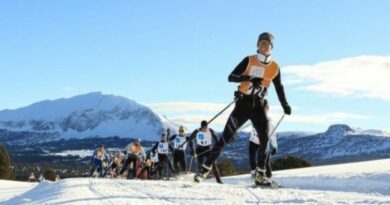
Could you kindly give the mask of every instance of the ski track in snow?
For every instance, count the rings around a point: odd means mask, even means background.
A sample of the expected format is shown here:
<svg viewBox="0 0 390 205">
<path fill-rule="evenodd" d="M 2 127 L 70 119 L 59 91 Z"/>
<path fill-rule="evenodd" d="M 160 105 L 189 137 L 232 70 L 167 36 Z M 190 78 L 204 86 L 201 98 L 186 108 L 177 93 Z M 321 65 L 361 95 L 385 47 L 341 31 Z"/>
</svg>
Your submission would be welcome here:
<svg viewBox="0 0 390 205">
<path fill-rule="evenodd" d="M 390 204 L 390 159 L 374 161 L 298 169 L 275 172 L 275 179 L 281 183 L 285 188 L 273 189 L 253 187 L 249 174 L 223 178 L 224 184 L 217 184 L 213 178 L 195 186 L 192 181 L 192 175 L 186 175 L 182 181 L 135 180 L 115 179 L 75 178 L 62 180 L 58 182 L 43 182 L 35 184 L 0 180 L 0 204 L 12 205 L 17 204 L 30 204 L 34 205 L 49 204 L 113 204 L 117 205 L 124 204 L 136 205 L 143 204 L 161 204 L 165 205 L 176 204 L 204 204 L 208 205 L 217 204 L 227 205 L 232 204 L 320 204 L 328 205 L 333 204 Z M 9 187 L 17 191 L 10 195 Z"/>
</svg>

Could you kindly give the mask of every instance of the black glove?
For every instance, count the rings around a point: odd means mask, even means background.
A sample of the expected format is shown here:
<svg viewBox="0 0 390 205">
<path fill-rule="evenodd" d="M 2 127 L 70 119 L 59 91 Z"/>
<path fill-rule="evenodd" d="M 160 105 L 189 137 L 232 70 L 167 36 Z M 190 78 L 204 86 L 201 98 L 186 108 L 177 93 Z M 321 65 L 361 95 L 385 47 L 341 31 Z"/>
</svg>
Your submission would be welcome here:
<svg viewBox="0 0 390 205">
<path fill-rule="evenodd" d="M 277 149 L 276 148 L 272 148 L 271 152 L 270 153 L 271 155 L 275 155 L 277 153 Z"/>
<path fill-rule="evenodd" d="M 290 106 L 286 103 L 287 104 L 283 104 L 282 106 L 285 114 L 290 115 L 292 111 Z"/>
<path fill-rule="evenodd" d="M 235 99 L 241 99 L 243 96 L 244 95 L 240 92 L 238 91 L 237 90 L 234 94 Z"/>
<path fill-rule="evenodd" d="M 253 85 L 253 88 L 259 88 L 263 79 L 258 77 L 252 77 L 250 80 Z"/>
</svg>

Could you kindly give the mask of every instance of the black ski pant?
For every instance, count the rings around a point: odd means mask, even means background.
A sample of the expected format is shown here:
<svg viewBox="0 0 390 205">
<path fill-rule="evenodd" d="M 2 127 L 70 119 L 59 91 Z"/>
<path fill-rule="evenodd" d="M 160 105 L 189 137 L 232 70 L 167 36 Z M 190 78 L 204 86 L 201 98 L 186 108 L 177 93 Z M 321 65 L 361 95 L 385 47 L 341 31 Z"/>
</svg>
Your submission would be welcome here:
<svg viewBox="0 0 390 205">
<path fill-rule="evenodd" d="M 266 114 L 262 105 L 263 104 L 263 100 L 257 97 L 251 98 L 253 97 L 246 96 L 241 98 L 237 101 L 234 109 L 230 115 L 226 124 L 222 135 L 217 142 L 213 147 L 207 160 L 205 165 L 209 167 L 214 163 L 219 156 L 226 144 L 227 144 L 232 140 L 235 133 L 243 124 L 249 120 L 251 121 L 256 131 L 257 131 L 260 142 L 259 153 L 258 152 L 259 161 L 258 165 L 261 169 L 265 169 L 266 162 L 267 156 L 266 150 L 268 142 L 268 120 Z"/>
<path fill-rule="evenodd" d="M 173 154 L 173 160 L 174 168 L 178 173 L 185 172 L 186 170 L 187 165 L 186 163 L 185 152 L 184 150 L 176 149 Z"/>
<path fill-rule="evenodd" d="M 251 171 L 256 169 L 256 161 L 259 163 L 259 160 L 256 160 L 258 157 L 258 151 L 260 146 L 259 145 L 254 143 L 251 141 L 249 141 L 249 147 L 248 151 L 249 155 L 249 162 Z M 270 154 L 267 155 L 266 164 L 266 176 L 270 178 L 272 177 L 272 170 L 270 158 Z"/>
<path fill-rule="evenodd" d="M 125 161 L 124 165 L 121 170 L 120 172 L 121 176 L 125 171 L 127 169 L 128 165 L 132 163 L 133 167 L 132 168 L 132 176 L 133 178 L 136 177 L 136 168 L 137 164 L 138 156 L 133 154 L 129 154 L 126 161 Z"/>
<path fill-rule="evenodd" d="M 202 166 L 209 157 L 210 153 L 209 151 L 211 150 L 211 146 L 197 146 L 195 150 L 196 155 L 197 159 L 197 164 L 198 170 L 201 170 L 202 168 Z"/>
<path fill-rule="evenodd" d="M 168 166 L 173 174 L 175 174 L 176 173 L 174 168 L 167 154 L 160 154 L 159 152 L 158 157 L 159 161 L 157 165 L 157 171 L 158 173 L 160 178 L 163 178 L 162 172 L 163 172 L 164 165 Z M 168 175 L 168 173 L 166 173 L 164 174 Z"/>
</svg>

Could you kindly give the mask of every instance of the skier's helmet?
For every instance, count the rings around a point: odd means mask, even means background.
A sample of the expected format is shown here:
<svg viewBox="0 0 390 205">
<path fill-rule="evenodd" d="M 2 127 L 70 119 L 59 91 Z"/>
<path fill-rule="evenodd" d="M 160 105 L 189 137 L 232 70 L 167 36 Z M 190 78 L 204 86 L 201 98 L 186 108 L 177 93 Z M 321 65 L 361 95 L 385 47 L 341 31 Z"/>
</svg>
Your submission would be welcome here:
<svg viewBox="0 0 390 205">
<path fill-rule="evenodd" d="M 185 131 L 184 126 L 180 126 L 179 128 L 179 132 L 184 132 Z"/>
</svg>

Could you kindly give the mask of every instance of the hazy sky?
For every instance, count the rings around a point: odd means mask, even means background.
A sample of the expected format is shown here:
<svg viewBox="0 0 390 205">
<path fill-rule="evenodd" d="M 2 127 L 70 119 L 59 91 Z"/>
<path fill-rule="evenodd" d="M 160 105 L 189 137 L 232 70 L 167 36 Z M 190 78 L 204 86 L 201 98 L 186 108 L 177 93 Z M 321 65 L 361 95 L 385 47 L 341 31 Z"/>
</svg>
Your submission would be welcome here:
<svg viewBox="0 0 390 205">
<path fill-rule="evenodd" d="M 331 1 L 203 1 L 78 1 L 74 0 L 58 1 L 16 1 L 0 1 L 0 109 L 15 109 L 41 100 L 72 96 L 95 91 L 124 96 L 149 106 L 173 120 L 184 123 L 192 129 L 201 120 L 210 118 L 232 100 L 237 84 L 227 83 L 227 76 L 244 57 L 255 53 L 257 36 L 264 31 L 270 31 L 276 36 L 273 57 L 280 65 L 288 100 L 293 109 L 293 114 L 281 125 L 280 130 L 296 130 L 321 131 L 334 123 L 345 123 L 355 127 L 385 129 L 390 130 L 390 90 L 390 52 L 389 1 L 361 1 L 357 0 Z M 268 96 L 272 105 L 271 115 L 275 122 L 282 114 L 273 87 Z M 222 127 L 227 118 L 225 114 L 212 125 L 218 129 Z"/>
</svg>

